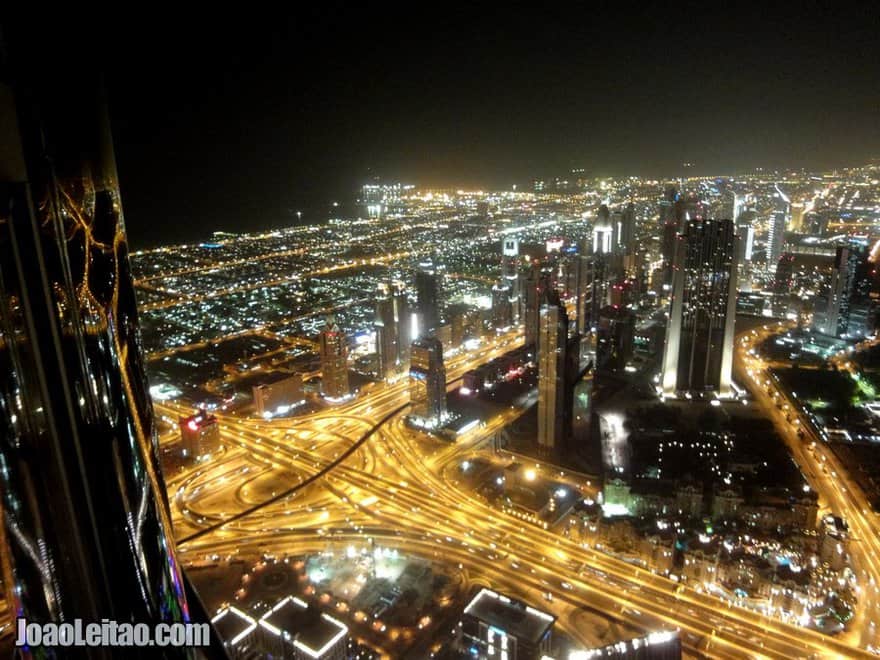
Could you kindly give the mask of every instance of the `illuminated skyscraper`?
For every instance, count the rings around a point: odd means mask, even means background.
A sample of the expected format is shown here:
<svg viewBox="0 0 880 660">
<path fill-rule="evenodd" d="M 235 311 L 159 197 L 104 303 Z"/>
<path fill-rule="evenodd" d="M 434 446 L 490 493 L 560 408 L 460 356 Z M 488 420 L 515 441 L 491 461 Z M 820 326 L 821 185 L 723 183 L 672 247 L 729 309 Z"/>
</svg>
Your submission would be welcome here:
<svg viewBox="0 0 880 660">
<path fill-rule="evenodd" d="M 578 374 L 580 337 L 576 335 L 570 338 L 568 332 L 569 321 L 565 308 L 560 302 L 558 294 L 552 288 L 543 292 L 539 318 L 540 324 L 538 348 L 538 449 L 548 453 L 565 449 L 571 443 L 574 382 Z"/>
<path fill-rule="evenodd" d="M 394 311 L 394 301 L 391 296 L 387 285 L 380 285 L 377 295 L 374 325 L 376 336 L 377 370 L 377 377 L 384 379 L 391 379 L 397 374 L 398 366 L 398 339 L 397 324 Z"/>
<path fill-rule="evenodd" d="M 616 233 L 612 224 L 609 210 L 607 206 L 602 205 L 597 213 L 593 229 L 593 254 L 601 254 L 610 255 L 614 249 L 616 242 Z"/>
<path fill-rule="evenodd" d="M 859 258 L 858 252 L 848 247 L 841 246 L 837 248 L 825 302 L 824 322 L 819 330 L 826 334 L 838 337 L 848 334 L 850 321 L 850 311 Z M 822 315 L 817 313 L 817 317 L 821 319 Z"/>
<path fill-rule="evenodd" d="M 675 254 L 672 296 L 663 360 L 662 387 L 667 394 L 713 391 L 725 396 L 730 394 L 732 365 L 736 295 L 736 257 L 737 241 L 732 220 L 688 220 L 683 233 L 678 236 Z"/>
<path fill-rule="evenodd" d="M 636 248 L 635 206 L 630 202 L 622 210 L 614 212 L 612 219 L 613 232 L 616 237 L 616 243 L 613 247 L 613 251 L 621 256 L 635 254 Z"/>
<path fill-rule="evenodd" d="M 502 245 L 502 279 L 508 287 L 510 292 L 509 294 L 511 305 L 512 321 L 515 323 L 519 322 L 521 314 L 521 299 L 519 269 L 519 248 L 517 239 L 513 238 L 504 238 Z"/>
<path fill-rule="evenodd" d="M 15 75 L 0 70 L 0 429 L 0 487 L 6 546 L 0 551 L 11 611 L 32 623 L 111 620 L 146 623 L 183 621 L 190 618 L 181 574 L 176 558 L 165 488 L 158 462 L 158 444 L 146 378 L 113 149 L 101 93 L 92 83 L 99 78 L 85 36 L 76 32 L 76 42 L 64 44 L 64 57 L 75 55 L 79 63 L 75 76 L 50 51 L 63 45 L 42 33 L 30 40 L 18 32 L 10 54 L 18 57 Z M 165 648 L 165 657 L 187 657 L 191 651 Z M 110 650 L 91 649 L 89 657 L 111 657 Z"/>
<path fill-rule="evenodd" d="M 394 314 L 394 320 L 397 332 L 397 348 L 398 354 L 397 359 L 400 370 L 404 373 L 408 367 L 410 346 L 415 334 L 416 326 L 415 316 L 409 304 L 405 288 L 401 282 L 395 282 L 392 287 L 392 294 Z"/>
<path fill-rule="evenodd" d="M 348 350 L 346 336 L 336 323 L 334 317 L 329 317 L 324 328 L 319 336 L 319 345 L 322 375 L 322 383 L 321 390 L 323 395 L 331 400 L 344 398 L 350 394 L 347 362 Z"/>
<path fill-rule="evenodd" d="M 446 417 L 446 376 L 443 358 L 443 350 L 441 341 L 433 337 L 423 337 L 413 342 L 411 348 L 410 379 L 410 398 L 412 405 L 412 416 L 417 423 L 432 428 L 437 427 Z"/>
<path fill-rule="evenodd" d="M 775 270 L 783 250 L 784 236 L 791 212 L 791 207 L 789 198 L 776 185 L 777 198 L 776 204 L 777 208 L 772 214 L 770 218 L 768 232 L 766 261 L 768 270 Z"/>
</svg>

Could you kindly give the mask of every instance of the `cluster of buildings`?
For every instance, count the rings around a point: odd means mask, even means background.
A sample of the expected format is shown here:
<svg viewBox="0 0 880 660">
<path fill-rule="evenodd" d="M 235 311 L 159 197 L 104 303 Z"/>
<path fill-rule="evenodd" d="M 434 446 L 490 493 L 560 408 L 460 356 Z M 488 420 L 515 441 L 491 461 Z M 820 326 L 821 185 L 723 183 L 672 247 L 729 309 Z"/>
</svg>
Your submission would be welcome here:
<svg viewBox="0 0 880 660">
<path fill-rule="evenodd" d="M 677 631 L 656 631 L 643 636 L 592 648 L 573 648 L 561 656 L 559 644 L 554 643 L 553 630 L 557 617 L 516 599 L 483 587 L 473 597 L 466 606 L 454 631 L 456 647 L 464 657 L 492 660 L 548 660 L 565 657 L 580 660 L 590 658 L 642 658 L 646 660 L 679 660 L 682 656 L 681 643 Z"/>
<path fill-rule="evenodd" d="M 284 660 L 346 660 L 350 659 L 348 626 L 295 596 L 287 596 L 268 608 L 258 619 L 234 606 L 223 607 L 212 619 L 212 624 L 232 660 L 244 660 L 252 658 L 269 657 Z"/>
</svg>

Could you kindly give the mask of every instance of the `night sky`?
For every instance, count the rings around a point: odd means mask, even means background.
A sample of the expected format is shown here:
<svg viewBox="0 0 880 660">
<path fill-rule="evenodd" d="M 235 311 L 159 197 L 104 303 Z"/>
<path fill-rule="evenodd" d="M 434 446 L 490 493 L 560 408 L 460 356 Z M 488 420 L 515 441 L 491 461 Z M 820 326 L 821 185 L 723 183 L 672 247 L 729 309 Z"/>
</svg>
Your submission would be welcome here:
<svg viewBox="0 0 880 660">
<path fill-rule="evenodd" d="M 582 167 L 594 175 L 676 175 L 683 161 L 692 161 L 698 174 L 737 173 L 756 167 L 826 167 L 863 164 L 880 155 L 880 12 L 872 5 L 801 3 L 789 10 L 728 8 L 730 3 L 677 4 L 650 8 L 616 3 L 575 10 L 531 4 L 490 11 L 411 5 L 409 9 L 352 9 L 339 6 L 282 17 L 263 12 L 257 17 L 217 17 L 181 18 L 162 12 L 161 17 L 128 19 L 113 26 L 113 57 L 108 59 L 109 93 L 127 224 L 133 248 L 204 238 L 217 229 L 237 231 L 290 225 L 296 210 L 304 211 L 303 221 L 322 220 L 330 201 L 351 199 L 359 185 L 374 175 L 425 185 L 505 186 Z"/>
</svg>

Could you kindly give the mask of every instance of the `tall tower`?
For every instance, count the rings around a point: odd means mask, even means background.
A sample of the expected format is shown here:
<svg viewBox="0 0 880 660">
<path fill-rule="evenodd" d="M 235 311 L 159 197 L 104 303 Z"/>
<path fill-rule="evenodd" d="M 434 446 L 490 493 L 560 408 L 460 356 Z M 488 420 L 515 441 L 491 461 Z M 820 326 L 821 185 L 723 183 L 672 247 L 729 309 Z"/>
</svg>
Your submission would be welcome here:
<svg viewBox="0 0 880 660">
<path fill-rule="evenodd" d="M 320 358 L 322 371 L 322 394 L 329 399 L 334 400 L 342 399 L 350 394 L 347 361 L 348 349 L 345 335 L 332 316 L 327 319 L 325 327 L 319 335 Z"/>
<path fill-rule="evenodd" d="M 411 349 L 410 380 L 410 398 L 412 405 L 412 417 L 422 425 L 432 429 L 439 426 L 446 417 L 446 378 L 442 344 L 440 340 L 434 337 L 423 337 L 413 341 Z"/>
<path fill-rule="evenodd" d="M 617 254 L 624 256 L 634 254 L 636 249 L 636 244 L 635 209 L 634 205 L 631 201 L 621 210 L 614 213 L 612 225 L 613 229 L 613 233 L 616 237 L 616 242 L 612 250 Z"/>
<path fill-rule="evenodd" d="M 415 274 L 415 284 L 417 299 L 418 321 L 419 337 L 434 336 L 440 323 L 440 290 L 437 271 L 432 261 L 428 260 L 419 264 Z"/>
<path fill-rule="evenodd" d="M 523 313 L 525 345 L 536 345 L 538 340 L 539 318 L 539 305 L 541 281 L 538 263 L 533 263 L 523 276 L 521 290 L 523 297 Z"/>
<path fill-rule="evenodd" d="M 394 310 L 394 303 L 387 285 L 380 285 L 377 297 L 374 324 L 376 335 L 377 367 L 377 377 L 388 380 L 393 378 L 398 372 L 398 333 Z"/>
<path fill-rule="evenodd" d="M 663 358 L 662 388 L 667 393 L 715 391 L 724 397 L 730 394 L 731 384 L 736 292 L 736 271 L 737 241 L 732 220 L 696 220 L 686 221 L 684 233 L 678 236 L 675 253 L 672 297 Z"/>
<path fill-rule="evenodd" d="M 514 323 L 519 322 L 520 316 L 521 299 L 519 269 L 519 247 L 517 239 L 513 238 L 504 238 L 502 245 L 502 279 L 508 287 L 511 306 L 512 320 Z"/>
<path fill-rule="evenodd" d="M 767 270 L 775 270 L 782 252 L 784 241 L 784 234 L 790 217 L 791 209 L 790 199 L 776 186 L 777 195 L 776 210 L 772 213 L 768 230 L 767 247 Z"/>
<path fill-rule="evenodd" d="M 92 68 L 98 58 L 88 56 L 89 40 L 77 32 L 75 44 L 52 35 L 11 34 L 10 53 L 17 71 L 0 70 L 0 426 L 4 430 L 0 448 L 0 487 L 5 547 L 0 550 L 10 609 L 30 623 L 108 619 L 149 623 L 189 620 L 181 572 L 176 557 L 164 482 L 158 461 L 158 443 L 146 377 L 113 148 L 97 72 Z M 59 58 L 74 52 L 80 57 L 79 75 L 69 75 Z M 111 657 L 110 650 L 91 649 L 89 657 Z M 187 657 L 187 651 L 165 648 L 165 655 Z"/>
<path fill-rule="evenodd" d="M 512 314 L 510 290 L 505 280 L 503 279 L 492 287 L 492 325 L 497 330 L 509 327 L 512 321 Z"/>
<path fill-rule="evenodd" d="M 392 286 L 392 295 L 394 315 L 394 321 L 397 332 L 397 361 L 401 371 L 405 371 L 408 367 L 410 346 L 415 334 L 414 315 L 408 301 L 404 285 L 396 281 Z"/>
<path fill-rule="evenodd" d="M 570 410 L 566 410 L 566 380 L 568 337 L 568 316 L 555 291 L 547 290 L 544 294 L 539 316 L 540 325 L 538 347 L 538 446 L 540 450 L 550 452 L 562 446 L 570 430 L 570 423 L 566 425 L 566 420 L 570 420 Z"/>
<path fill-rule="evenodd" d="M 849 329 L 850 309 L 859 257 L 857 253 L 849 248 L 841 246 L 837 248 L 834 263 L 832 270 L 827 304 L 825 333 L 834 336 L 846 335 Z"/>
</svg>

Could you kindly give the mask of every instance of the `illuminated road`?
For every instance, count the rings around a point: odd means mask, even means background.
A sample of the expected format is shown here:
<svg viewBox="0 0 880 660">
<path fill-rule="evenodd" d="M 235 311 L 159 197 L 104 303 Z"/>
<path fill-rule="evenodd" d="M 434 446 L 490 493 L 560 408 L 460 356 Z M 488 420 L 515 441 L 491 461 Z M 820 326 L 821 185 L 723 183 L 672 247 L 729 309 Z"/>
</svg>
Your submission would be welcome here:
<svg viewBox="0 0 880 660">
<path fill-rule="evenodd" d="M 756 347 L 772 334 L 789 329 L 791 324 L 771 324 L 736 337 L 736 365 L 738 381 L 748 386 L 756 402 L 773 422 L 811 487 L 818 493 L 821 510 L 844 517 L 850 528 L 851 540 L 849 546 L 852 564 L 860 586 L 855 616 L 844 639 L 851 644 L 864 648 L 877 645 L 877 622 L 880 618 L 878 594 L 878 580 L 880 576 L 880 545 L 877 515 L 872 512 L 864 494 L 847 473 L 827 444 L 813 433 L 810 426 L 794 405 L 796 401 L 790 392 L 786 392 L 767 372 L 767 365 L 757 353 Z M 788 409 L 780 410 L 776 404 L 788 401 L 795 418 L 787 420 Z M 802 430 L 804 438 L 798 438 L 798 430 Z"/>
<path fill-rule="evenodd" d="M 685 649 L 714 657 L 851 657 L 859 653 L 843 642 L 735 606 L 505 514 L 447 480 L 448 467 L 470 455 L 521 412 L 511 409 L 469 432 L 455 444 L 427 439 L 409 430 L 398 412 L 377 428 L 376 422 L 407 403 L 406 384 L 378 385 L 354 402 L 305 417 L 266 421 L 229 415 L 219 416 L 228 451 L 209 464 L 169 480 L 169 491 L 173 496 L 176 534 L 179 540 L 219 523 L 252 503 L 270 499 L 274 491 L 284 492 L 330 466 L 357 438 L 372 430 L 368 440 L 346 459 L 315 482 L 242 519 L 228 523 L 180 546 L 185 559 L 198 560 L 215 553 L 222 555 L 257 553 L 298 554 L 353 544 L 364 548 L 368 538 L 403 552 L 460 564 L 469 574 L 502 590 L 517 594 L 559 617 L 561 630 L 586 643 L 571 622 L 572 609 L 586 603 L 642 629 L 680 628 Z M 452 357 L 447 364 L 450 381 L 455 380 L 468 369 L 510 348 L 508 335 L 491 348 Z M 159 403 L 156 410 L 173 419 L 186 409 Z"/>
</svg>

